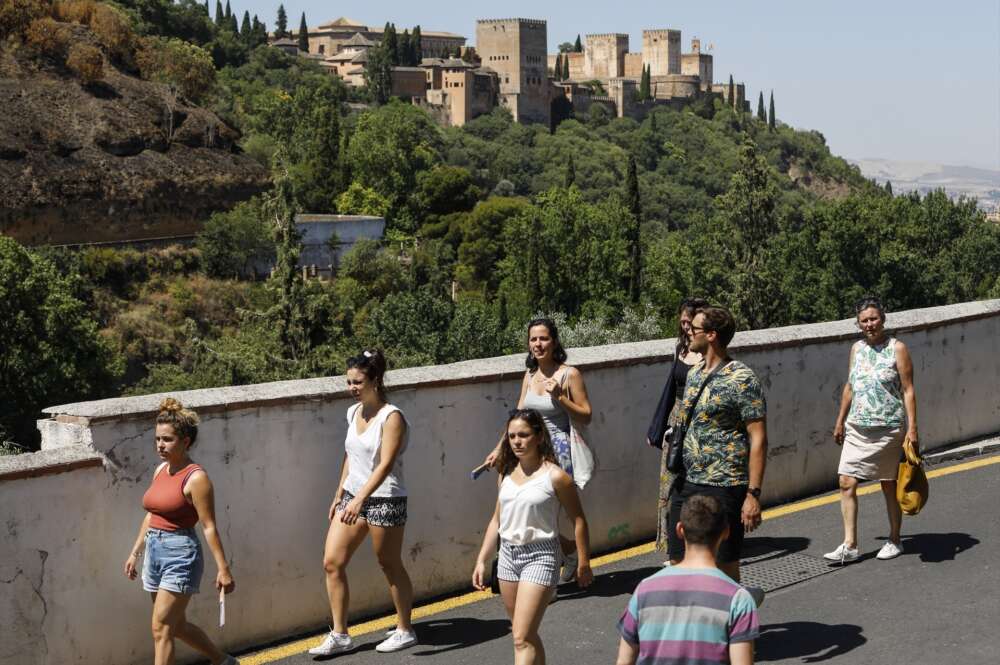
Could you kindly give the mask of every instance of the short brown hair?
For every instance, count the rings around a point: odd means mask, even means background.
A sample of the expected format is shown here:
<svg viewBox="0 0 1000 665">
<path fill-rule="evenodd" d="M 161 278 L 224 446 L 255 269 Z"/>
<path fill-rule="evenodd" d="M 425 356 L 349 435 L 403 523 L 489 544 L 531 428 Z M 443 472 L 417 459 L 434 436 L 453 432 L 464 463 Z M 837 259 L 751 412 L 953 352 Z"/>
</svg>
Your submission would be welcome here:
<svg viewBox="0 0 1000 665">
<path fill-rule="evenodd" d="M 716 332 L 720 343 L 723 348 L 726 348 L 732 340 L 736 331 L 736 323 L 734 318 L 728 310 L 722 307 L 713 306 L 699 308 L 696 313 L 702 314 L 704 318 L 704 323 L 703 328 L 707 331 L 711 331 Z"/>
<path fill-rule="evenodd" d="M 192 447 L 197 438 L 200 419 L 194 411 L 184 408 L 180 401 L 173 398 L 165 398 L 159 406 L 160 410 L 156 419 L 156 424 L 166 424 L 171 425 L 175 433 L 180 439 L 189 438 Z"/>
<path fill-rule="evenodd" d="M 718 499 L 711 496 L 698 494 L 690 497 L 685 501 L 680 514 L 679 521 L 683 525 L 684 541 L 691 544 L 710 546 L 715 544 L 727 527 L 727 518 Z"/>
</svg>

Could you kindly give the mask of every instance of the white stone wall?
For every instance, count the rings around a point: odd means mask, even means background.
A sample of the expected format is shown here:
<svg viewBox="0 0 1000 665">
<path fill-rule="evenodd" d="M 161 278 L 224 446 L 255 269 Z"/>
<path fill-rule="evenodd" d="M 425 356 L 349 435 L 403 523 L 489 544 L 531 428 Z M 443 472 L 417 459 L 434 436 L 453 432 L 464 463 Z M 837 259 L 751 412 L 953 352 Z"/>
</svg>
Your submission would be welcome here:
<svg viewBox="0 0 1000 665">
<path fill-rule="evenodd" d="M 128 664 L 150 662 L 149 601 L 137 582 L 128 582 L 120 572 L 142 516 L 140 502 L 156 464 L 151 425 L 159 395 L 52 407 L 59 420 L 42 421 L 44 451 L 0 460 L 0 505 L 4 508 L 0 549 L 0 626 L 0 664 L 83 663 Z M 324 626 L 328 619 L 321 564 L 327 510 L 340 469 L 349 401 L 341 377 L 186 392 L 178 396 L 202 414 L 203 422 L 195 456 L 215 482 L 219 523 L 238 587 L 227 603 L 228 619 L 224 632 L 212 627 L 218 610 L 210 587 L 216 571 L 208 559 L 202 594 L 193 601 L 188 616 L 228 647 L 237 648 Z M 495 500 L 495 475 L 470 481 L 468 472 L 495 442 L 509 407 L 513 408 L 523 367 L 521 355 L 389 373 L 390 399 L 404 410 L 413 430 L 404 468 L 411 495 L 404 555 L 419 597 L 465 589 L 485 523 Z M 764 499 L 769 504 L 832 488 L 839 451 L 829 436 L 847 369 L 847 353 L 856 333 L 851 321 L 843 321 L 738 334 L 731 352 L 758 371 L 766 390 L 770 444 Z M 595 549 L 602 550 L 650 538 L 654 532 L 658 452 L 643 445 L 644 434 L 668 367 L 673 340 L 571 350 L 570 362 L 582 368 L 596 413 L 588 435 L 601 460 L 601 470 L 583 495 Z M 889 319 L 914 356 L 922 441 L 925 449 L 1000 431 L 1000 300 L 902 312 Z M 351 563 L 352 609 L 357 616 L 388 610 L 390 597 L 367 544 Z M 192 653 L 181 645 L 181 657 L 190 662 Z"/>
</svg>

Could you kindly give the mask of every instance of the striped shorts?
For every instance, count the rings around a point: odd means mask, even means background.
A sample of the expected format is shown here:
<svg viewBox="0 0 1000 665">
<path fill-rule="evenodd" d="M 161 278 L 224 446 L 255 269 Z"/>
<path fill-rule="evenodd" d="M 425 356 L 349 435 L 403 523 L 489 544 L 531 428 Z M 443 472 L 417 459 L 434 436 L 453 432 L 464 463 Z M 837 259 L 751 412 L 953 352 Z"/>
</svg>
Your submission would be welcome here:
<svg viewBox="0 0 1000 665">
<path fill-rule="evenodd" d="M 500 580 L 510 582 L 529 582 L 546 587 L 553 587 L 558 584 L 560 568 L 560 554 L 558 538 L 530 543 L 523 545 L 515 545 L 502 540 L 499 554 L 497 575 Z"/>
</svg>

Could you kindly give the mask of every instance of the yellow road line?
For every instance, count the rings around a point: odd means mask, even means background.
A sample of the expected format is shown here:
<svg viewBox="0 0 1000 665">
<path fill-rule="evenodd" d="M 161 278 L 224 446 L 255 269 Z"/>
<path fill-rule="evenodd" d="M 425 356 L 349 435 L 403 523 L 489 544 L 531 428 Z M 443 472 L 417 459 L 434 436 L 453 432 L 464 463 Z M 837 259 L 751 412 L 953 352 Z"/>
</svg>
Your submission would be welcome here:
<svg viewBox="0 0 1000 665">
<path fill-rule="evenodd" d="M 240 657 L 241 665 L 266 665 L 275 661 L 305 652 L 309 648 L 316 645 L 325 633 L 320 634 Z M 488 590 L 464 594 L 414 608 L 412 618 L 417 619 L 441 613 L 490 598 L 496 595 Z M 763 520 L 771 519 L 838 502 L 840 494 L 832 493 L 826 495 L 792 503 L 763 511 Z M 655 548 L 655 542 L 650 542 L 597 557 L 592 560 L 592 568 L 602 567 L 623 560 L 651 553 Z M 927 478 L 935 478 L 990 465 L 1000 463 L 1000 455 L 988 457 L 928 471 Z M 373 632 L 387 630 L 395 625 L 395 614 L 351 626 L 351 633 L 356 637 Z M 880 491 L 880 484 L 874 483 L 859 488 L 858 495 L 866 495 Z"/>
</svg>

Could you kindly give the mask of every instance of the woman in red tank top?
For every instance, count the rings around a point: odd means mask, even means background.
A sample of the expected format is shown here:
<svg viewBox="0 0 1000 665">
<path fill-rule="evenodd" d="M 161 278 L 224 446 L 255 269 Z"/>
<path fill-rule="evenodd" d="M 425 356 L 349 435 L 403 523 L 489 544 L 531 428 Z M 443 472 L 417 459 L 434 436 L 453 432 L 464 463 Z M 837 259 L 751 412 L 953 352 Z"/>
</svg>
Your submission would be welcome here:
<svg viewBox="0 0 1000 665">
<path fill-rule="evenodd" d="M 204 566 L 202 547 L 193 526 L 200 522 L 218 570 L 214 587 L 229 593 L 235 588 L 215 522 L 213 490 L 211 482 L 204 470 L 190 459 L 189 452 L 197 437 L 199 419 L 194 412 L 183 408 L 179 401 L 168 397 L 161 404 L 156 423 L 155 439 L 157 451 L 163 462 L 156 470 L 151 484 L 143 498 L 143 506 L 146 512 L 134 545 L 124 567 L 125 574 L 130 580 L 138 577 L 137 560 L 145 552 L 142 574 L 144 590 L 151 592 L 153 603 L 152 629 L 155 665 L 170 665 L 174 663 L 174 639 L 178 638 L 208 658 L 213 665 L 238 665 L 238 661 L 218 648 L 202 629 L 186 621 L 185 612 L 192 594 L 197 593 Z"/>
</svg>

